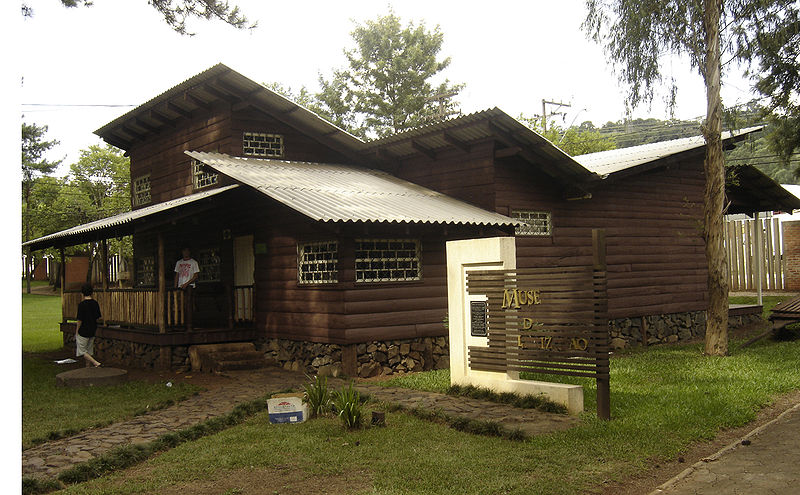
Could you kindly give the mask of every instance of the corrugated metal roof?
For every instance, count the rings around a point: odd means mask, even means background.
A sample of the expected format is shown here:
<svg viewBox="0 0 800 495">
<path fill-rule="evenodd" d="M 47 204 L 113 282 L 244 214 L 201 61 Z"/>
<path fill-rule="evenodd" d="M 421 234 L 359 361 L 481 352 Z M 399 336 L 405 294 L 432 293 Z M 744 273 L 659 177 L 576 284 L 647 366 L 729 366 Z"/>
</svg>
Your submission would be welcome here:
<svg viewBox="0 0 800 495">
<path fill-rule="evenodd" d="M 569 155 L 542 136 L 495 106 L 489 109 L 408 130 L 367 143 L 366 150 L 373 151 L 379 149 L 388 151 L 397 158 L 403 158 L 420 152 L 414 145 L 420 145 L 434 152 L 454 146 L 453 140 L 460 142 L 467 146 L 491 138 L 499 139 L 509 146 L 519 146 L 534 158 L 534 163 L 540 166 L 547 164 L 549 173 L 566 182 L 573 184 L 591 180 L 596 178 L 595 174 L 588 170 Z"/>
<path fill-rule="evenodd" d="M 333 141 L 344 149 L 355 152 L 364 148 L 363 141 L 304 107 L 269 89 L 263 85 L 220 63 L 167 90 L 96 130 L 95 134 L 114 145 L 126 150 L 129 143 L 146 137 L 155 132 L 172 127 L 165 120 L 177 119 L 199 109 L 207 108 L 212 102 L 219 100 L 246 98 L 248 102 L 273 110 L 275 115 L 299 125 L 307 132 L 313 132 Z"/>
<path fill-rule="evenodd" d="M 581 165 L 594 172 L 601 175 L 607 175 L 651 162 L 665 157 L 705 146 L 705 140 L 703 136 L 690 137 L 612 150 L 581 155 L 573 157 Z M 722 139 L 726 140 L 761 130 L 764 126 L 759 126 L 733 131 L 722 132 Z"/>
<path fill-rule="evenodd" d="M 75 236 L 122 226 L 129 224 L 137 220 L 181 206 L 208 198 L 232 189 L 239 186 L 235 184 L 186 196 L 172 200 L 138 209 L 77 226 L 23 243 L 23 246 L 30 246 L 35 249 L 52 245 L 59 239 Z"/>
<path fill-rule="evenodd" d="M 233 157 L 224 154 L 186 151 L 188 155 L 224 174 L 253 188 L 297 211 L 315 220 L 338 222 L 390 222 L 491 225 L 516 225 L 520 222 L 505 216 L 483 209 L 377 170 L 345 165 Z"/>
</svg>

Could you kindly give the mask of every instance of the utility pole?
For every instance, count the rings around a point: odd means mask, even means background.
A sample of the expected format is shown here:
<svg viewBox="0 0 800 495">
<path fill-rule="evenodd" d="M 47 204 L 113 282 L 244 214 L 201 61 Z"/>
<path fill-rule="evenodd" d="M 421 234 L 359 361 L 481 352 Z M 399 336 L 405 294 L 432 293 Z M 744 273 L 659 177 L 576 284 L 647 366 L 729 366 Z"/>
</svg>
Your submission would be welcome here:
<svg viewBox="0 0 800 495">
<path fill-rule="evenodd" d="M 563 107 L 571 107 L 571 104 L 567 104 L 560 102 L 549 101 L 545 99 L 542 99 L 542 112 L 543 130 L 547 132 L 547 105 L 552 105 L 558 108 Z M 565 115 L 565 112 L 551 112 L 550 116 L 561 115 Z"/>
<path fill-rule="evenodd" d="M 457 90 L 453 90 L 443 93 L 438 93 L 426 98 L 426 103 L 433 102 L 438 103 L 438 110 L 434 113 L 426 118 L 426 123 L 438 122 L 443 121 L 452 116 L 460 115 L 462 113 L 457 109 L 451 109 L 450 105 L 450 99 L 458 95 L 459 91 Z"/>
</svg>

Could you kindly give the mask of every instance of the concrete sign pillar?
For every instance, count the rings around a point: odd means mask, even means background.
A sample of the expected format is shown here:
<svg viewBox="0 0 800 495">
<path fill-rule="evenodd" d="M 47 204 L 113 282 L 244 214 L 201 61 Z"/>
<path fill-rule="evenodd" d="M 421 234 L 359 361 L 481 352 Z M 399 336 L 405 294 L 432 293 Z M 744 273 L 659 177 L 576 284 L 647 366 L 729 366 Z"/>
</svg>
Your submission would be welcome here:
<svg viewBox="0 0 800 495">
<path fill-rule="evenodd" d="M 545 394 L 551 400 L 566 406 L 570 414 L 578 414 L 583 411 L 583 391 L 582 386 L 526 380 L 520 380 L 517 372 L 493 372 L 472 370 L 469 366 L 469 346 L 488 346 L 488 339 L 483 336 L 473 336 L 473 324 L 471 316 L 471 303 L 485 300 L 485 296 L 471 295 L 467 293 L 466 283 L 468 271 L 516 269 L 515 237 L 497 237 L 447 242 L 448 317 L 451 385 L 471 385 L 491 389 L 497 392 L 509 392 L 534 395 Z"/>
</svg>

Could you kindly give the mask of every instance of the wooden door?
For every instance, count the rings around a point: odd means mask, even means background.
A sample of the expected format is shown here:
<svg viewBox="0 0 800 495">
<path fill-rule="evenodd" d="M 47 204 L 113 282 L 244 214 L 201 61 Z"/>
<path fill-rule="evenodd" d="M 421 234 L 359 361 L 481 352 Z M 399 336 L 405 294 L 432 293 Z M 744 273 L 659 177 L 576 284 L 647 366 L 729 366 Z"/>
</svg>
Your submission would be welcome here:
<svg viewBox="0 0 800 495">
<path fill-rule="evenodd" d="M 238 322 L 254 320 L 254 279 L 255 263 L 253 245 L 254 235 L 234 237 L 233 249 L 234 267 L 234 319 Z"/>
</svg>

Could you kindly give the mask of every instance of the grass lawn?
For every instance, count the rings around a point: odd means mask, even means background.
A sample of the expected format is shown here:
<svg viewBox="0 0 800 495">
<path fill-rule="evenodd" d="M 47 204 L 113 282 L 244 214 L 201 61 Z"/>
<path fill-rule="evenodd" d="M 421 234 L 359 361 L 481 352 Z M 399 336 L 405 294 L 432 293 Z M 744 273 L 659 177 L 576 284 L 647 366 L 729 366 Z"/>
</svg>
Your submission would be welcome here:
<svg viewBox="0 0 800 495">
<path fill-rule="evenodd" d="M 248 493 L 256 485 L 265 493 L 292 492 L 303 479 L 318 493 L 327 486 L 332 493 L 433 494 L 493 493 L 578 494 L 601 489 L 605 480 L 617 480 L 646 468 L 650 463 L 679 456 L 693 442 L 710 439 L 722 428 L 741 426 L 754 419 L 759 408 L 769 404 L 774 397 L 800 388 L 800 343 L 765 341 L 725 358 L 703 357 L 699 344 L 651 347 L 646 353 L 636 351 L 612 358 L 611 395 L 613 421 L 606 422 L 595 419 L 595 389 L 589 380 L 578 381 L 586 387 L 586 412 L 577 428 L 520 442 L 463 433 L 400 413 L 387 414 L 388 427 L 345 432 L 334 418 L 317 419 L 298 425 L 269 425 L 267 414 L 258 414 L 241 425 L 172 449 L 134 468 L 68 488 L 64 493 L 186 493 L 204 487 L 203 493 Z M 400 378 L 394 382 L 431 390 L 445 390 L 450 376 L 444 370 Z"/>
<path fill-rule="evenodd" d="M 762 297 L 763 309 L 762 316 L 766 319 L 774 306 L 782 301 L 791 298 L 786 296 L 773 296 L 763 295 Z M 745 296 L 735 296 L 733 297 L 729 297 L 729 304 L 757 304 L 757 297 Z"/>
<path fill-rule="evenodd" d="M 171 401 L 179 401 L 191 395 L 200 388 L 180 383 L 168 389 L 162 382 L 153 384 L 135 381 L 119 386 L 76 389 L 56 387 L 54 375 L 80 365 L 56 365 L 50 357 L 38 353 L 58 350 L 62 347 L 61 332 L 57 329 L 60 318 L 60 297 L 23 294 L 22 301 L 22 436 L 23 448 L 27 448 L 41 439 L 61 436 L 87 428 L 129 418 L 139 412 L 165 405 Z"/>
</svg>

